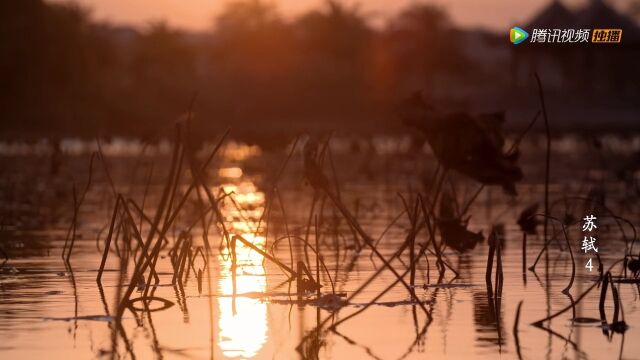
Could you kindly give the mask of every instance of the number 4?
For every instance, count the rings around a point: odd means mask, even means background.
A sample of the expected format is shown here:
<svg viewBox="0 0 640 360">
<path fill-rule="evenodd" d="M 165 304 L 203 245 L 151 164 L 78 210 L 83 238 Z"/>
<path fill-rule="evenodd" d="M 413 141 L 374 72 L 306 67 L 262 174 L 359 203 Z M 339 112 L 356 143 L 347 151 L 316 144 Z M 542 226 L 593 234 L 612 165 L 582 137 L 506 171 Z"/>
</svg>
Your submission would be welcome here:
<svg viewBox="0 0 640 360">
<path fill-rule="evenodd" d="M 585 268 L 589 270 L 591 272 L 593 268 L 592 264 L 592 260 L 590 257 L 587 263 L 586 262 Z"/>
</svg>

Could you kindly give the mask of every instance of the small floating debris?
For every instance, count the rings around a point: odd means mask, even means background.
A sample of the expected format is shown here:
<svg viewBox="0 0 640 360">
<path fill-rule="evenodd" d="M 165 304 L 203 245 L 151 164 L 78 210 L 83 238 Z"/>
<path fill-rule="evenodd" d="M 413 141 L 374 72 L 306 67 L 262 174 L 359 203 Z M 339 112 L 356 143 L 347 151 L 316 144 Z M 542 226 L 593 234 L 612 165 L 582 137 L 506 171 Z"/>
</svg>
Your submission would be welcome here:
<svg viewBox="0 0 640 360">
<path fill-rule="evenodd" d="M 288 305 L 295 304 L 303 306 L 306 305 L 316 306 L 328 310 L 336 310 L 348 305 L 354 305 L 348 302 L 343 298 L 346 298 L 346 293 L 337 293 L 335 294 L 325 294 L 320 296 L 320 298 L 305 298 L 283 299 L 270 299 L 269 302 L 275 304 Z"/>
<path fill-rule="evenodd" d="M 320 298 L 312 300 L 307 304 L 319 307 L 328 310 L 336 310 L 341 308 L 347 305 L 348 303 L 344 298 L 347 294 L 327 294 L 320 296 Z"/>
<path fill-rule="evenodd" d="M 628 329 L 628 326 L 625 321 L 618 321 L 610 324 L 607 324 L 602 326 L 604 330 L 609 330 L 613 332 L 622 334 L 623 333 Z"/>
<path fill-rule="evenodd" d="M 17 274 L 20 272 L 16 267 L 10 266 L 9 267 L 5 267 L 1 268 L 1 272 L 4 274 L 13 274 L 11 275 Z"/>
<path fill-rule="evenodd" d="M 83 316 L 63 317 L 45 317 L 44 320 L 57 321 L 67 321 L 65 322 L 79 320 L 96 321 L 100 321 L 111 322 L 115 320 L 115 318 L 111 316 L 101 315 L 87 315 Z"/>
<path fill-rule="evenodd" d="M 411 300 L 389 301 L 384 302 L 364 303 L 360 303 L 356 304 L 352 303 L 350 304 L 357 307 L 361 307 L 369 305 L 369 304 L 374 305 L 389 307 L 392 307 L 408 305 L 419 305 L 417 304 L 419 303 L 414 300 L 410 299 Z M 425 305 L 433 303 L 430 301 L 421 301 L 420 303 Z"/>
<path fill-rule="evenodd" d="M 400 301 L 379 302 L 377 302 L 374 304 L 380 306 L 393 307 L 407 305 L 416 305 L 419 303 L 413 300 L 402 300 Z M 428 301 L 423 301 L 420 303 L 425 304 L 429 304 L 432 302 Z"/>
<path fill-rule="evenodd" d="M 457 283 L 456 283 L 440 283 L 436 284 L 430 284 L 416 285 L 413 287 L 422 287 L 423 289 L 434 288 L 441 288 L 445 289 L 458 288 L 470 288 L 476 285 L 471 284 Z"/>
<path fill-rule="evenodd" d="M 571 320 L 571 322 L 575 325 L 598 324 L 602 322 L 601 321 L 600 319 L 585 317 L 577 317 Z"/>
</svg>

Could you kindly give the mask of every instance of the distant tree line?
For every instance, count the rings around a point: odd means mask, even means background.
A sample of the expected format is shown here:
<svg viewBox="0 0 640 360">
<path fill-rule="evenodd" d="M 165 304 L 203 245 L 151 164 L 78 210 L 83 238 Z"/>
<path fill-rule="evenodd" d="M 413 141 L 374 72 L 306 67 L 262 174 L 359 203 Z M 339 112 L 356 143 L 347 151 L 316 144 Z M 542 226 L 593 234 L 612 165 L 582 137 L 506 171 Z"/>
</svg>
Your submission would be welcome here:
<svg viewBox="0 0 640 360">
<path fill-rule="evenodd" d="M 5 138 L 36 138 L 44 136 L 106 136 L 119 135 L 151 137 L 185 114 L 196 93 L 194 111 L 199 134 L 206 136 L 230 126 L 249 137 L 267 132 L 298 131 L 312 126 L 370 128 L 383 126 L 399 96 L 416 89 L 436 90 L 443 82 L 472 81 L 478 72 L 456 39 L 460 35 L 443 11 L 430 5 L 412 5 L 391 20 L 383 29 L 373 29 L 356 7 L 346 7 L 330 0 L 322 7 L 285 22 L 273 6 L 258 0 L 232 2 L 216 17 L 211 31 L 199 34 L 183 32 L 159 22 L 139 30 L 95 23 L 87 10 L 77 5 L 46 3 L 40 0 L 0 1 L 0 73 L 3 83 L 0 98 L 0 135 Z"/>
</svg>

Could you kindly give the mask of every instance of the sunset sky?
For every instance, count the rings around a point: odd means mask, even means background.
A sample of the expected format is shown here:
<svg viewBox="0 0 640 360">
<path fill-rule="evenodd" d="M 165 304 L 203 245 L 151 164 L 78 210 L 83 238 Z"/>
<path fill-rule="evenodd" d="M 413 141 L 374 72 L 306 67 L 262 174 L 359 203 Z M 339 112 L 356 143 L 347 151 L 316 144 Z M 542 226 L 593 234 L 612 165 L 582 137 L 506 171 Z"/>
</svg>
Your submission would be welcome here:
<svg viewBox="0 0 640 360">
<path fill-rule="evenodd" d="M 194 31 L 210 28 L 214 17 L 226 4 L 235 0 L 75 0 L 79 3 L 90 9 L 93 16 L 97 20 L 126 25 L 144 26 L 151 21 L 165 19 L 171 25 Z M 502 0 L 429 0 L 424 2 L 440 5 L 448 10 L 455 23 L 464 27 L 481 27 L 499 31 L 514 25 L 520 25 L 551 1 L 549 0 L 530 0 L 524 1 Z M 383 24 L 387 18 L 415 0 L 344 0 L 340 2 L 351 5 L 358 2 L 363 13 L 367 15 L 373 24 Z M 292 16 L 322 6 L 323 0 L 266 0 L 276 5 L 283 16 Z M 562 1 L 569 6 L 578 6 L 583 4 L 588 0 L 566 0 Z M 60 2 L 69 0 L 48 0 Z"/>
</svg>

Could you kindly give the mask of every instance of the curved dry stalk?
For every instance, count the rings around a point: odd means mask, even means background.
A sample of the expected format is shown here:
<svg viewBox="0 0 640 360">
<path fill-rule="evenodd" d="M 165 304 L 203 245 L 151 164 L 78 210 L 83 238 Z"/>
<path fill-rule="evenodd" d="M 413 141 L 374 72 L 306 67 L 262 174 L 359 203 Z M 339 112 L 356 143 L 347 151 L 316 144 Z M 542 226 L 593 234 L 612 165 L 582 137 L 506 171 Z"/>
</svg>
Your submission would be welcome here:
<svg viewBox="0 0 640 360">
<path fill-rule="evenodd" d="M 531 324 L 532 325 L 538 327 L 542 327 L 543 322 L 551 320 L 561 315 L 565 312 L 573 308 L 587 295 L 595 288 L 600 284 L 600 281 L 596 281 L 575 300 L 575 302 L 569 305 L 553 314 L 546 317 Z M 617 260 L 610 266 L 607 272 L 611 271 L 611 269 L 623 260 Z"/>
<path fill-rule="evenodd" d="M 549 219 L 553 220 L 557 222 L 561 225 L 562 231 L 568 248 L 572 263 L 572 272 L 570 280 L 568 285 L 562 291 L 562 293 L 568 294 L 574 282 L 576 270 L 575 259 L 573 253 L 564 224 L 562 221 L 552 216 L 543 214 L 535 214 L 532 216 L 541 216 L 545 218 L 545 219 Z M 546 248 L 549 243 L 548 241 L 543 248 Z M 535 263 L 534 265 L 531 267 L 535 267 Z M 537 264 L 537 259 L 536 262 Z"/>
<path fill-rule="evenodd" d="M 547 216 L 549 213 L 549 192 L 550 174 L 551 152 L 551 134 L 549 124 L 544 96 L 544 91 L 537 71 L 534 75 L 538 88 L 539 99 L 541 105 L 545 128 L 546 142 L 545 169 L 544 205 L 544 212 Z M 546 241 L 548 233 L 548 219 L 545 217 L 543 232 L 543 237 Z"/>
<path fill-rule="evenodd" d="M 329 279 L 332 289 L 332 293 L 335 294 L 335 287 L 330 273 L 327 267 L 319 253 L 316 247 L 313 246 L 307 241 L 303 238 L 299 236 L 293 235 L 286 235 L 276 239 L 271 246 L 270 251 L 273 255 L 274 248 L 277 246 L 277 243 L 288 238 L 295 239 L 304 243 L 307 247 L 311 249 L 316 256 L 316 259 L 320 261 L 320 264 L 327 275 Z"/>
</svg>

